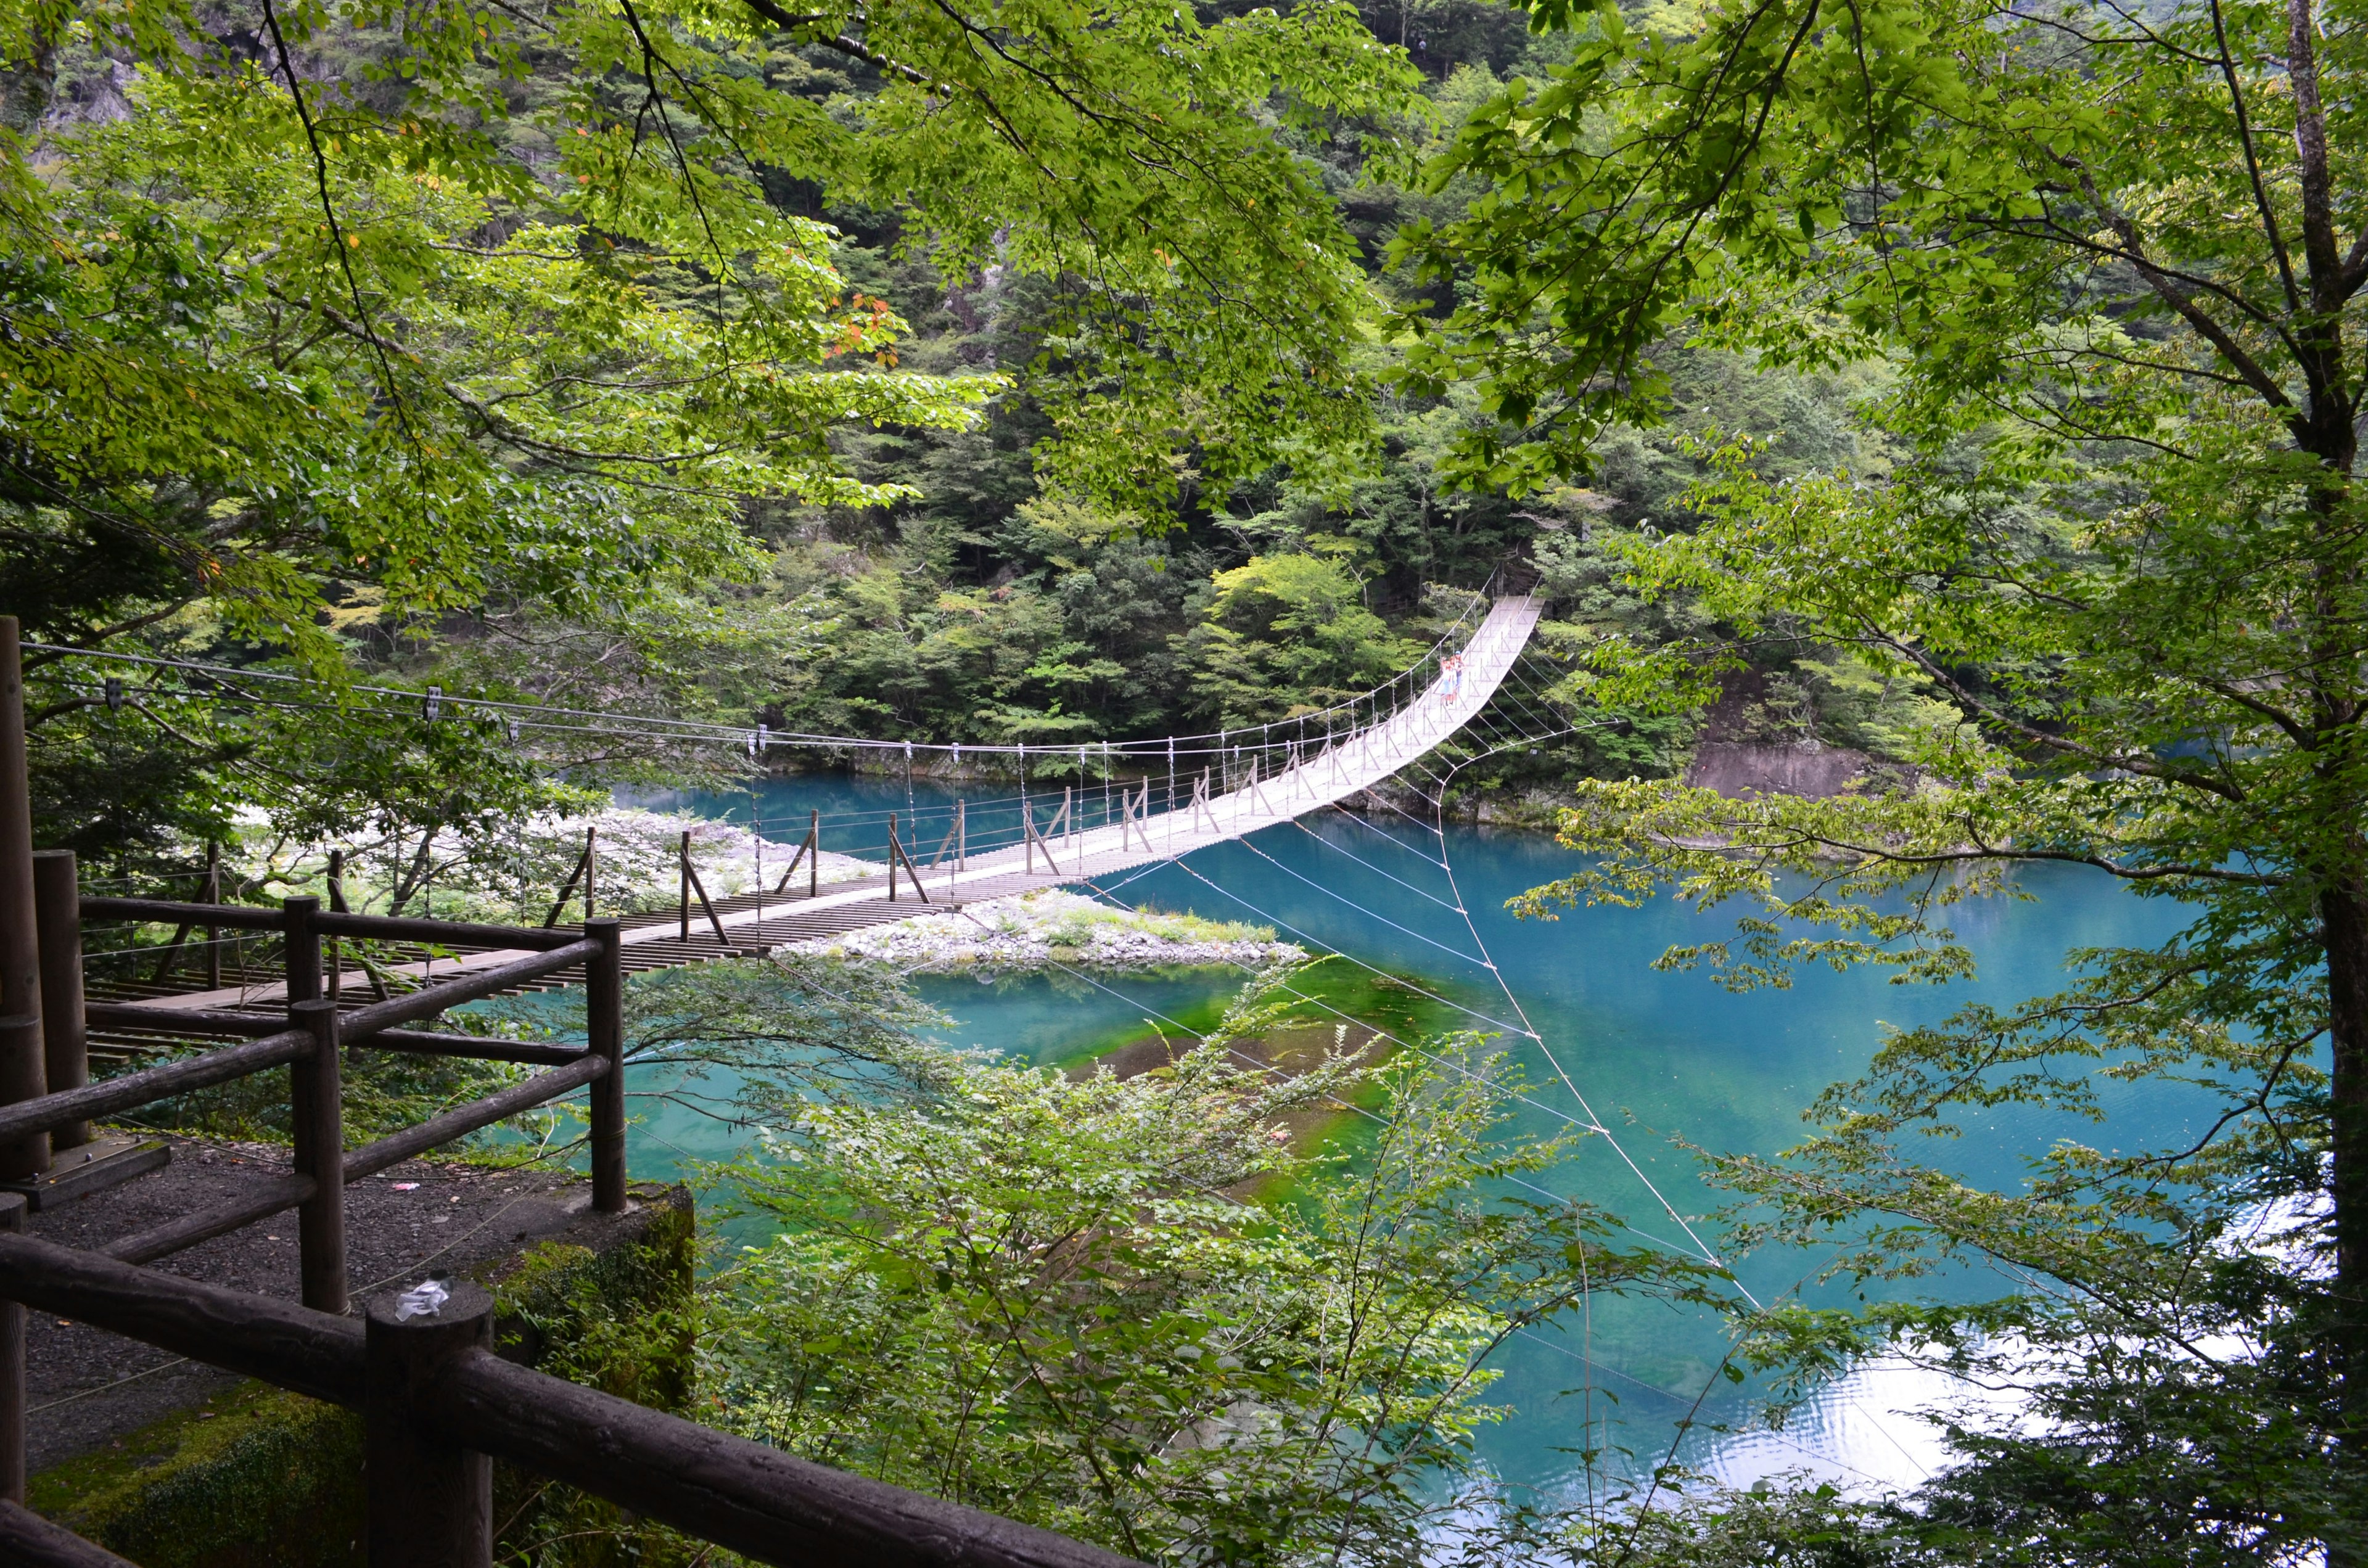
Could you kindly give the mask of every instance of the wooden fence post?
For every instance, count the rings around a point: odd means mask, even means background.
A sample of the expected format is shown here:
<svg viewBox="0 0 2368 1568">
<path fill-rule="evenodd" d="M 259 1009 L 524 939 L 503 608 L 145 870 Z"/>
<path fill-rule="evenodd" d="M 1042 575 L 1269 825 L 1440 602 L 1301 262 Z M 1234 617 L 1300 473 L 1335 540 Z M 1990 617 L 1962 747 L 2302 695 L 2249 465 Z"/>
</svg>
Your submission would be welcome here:
<svg viewBox="0 0 2368 1568">
<path fill-rule="evenodd" d="M 338 848 L 330 850 L 325 880 L 331 908 L 337 913 L 347 912 L 343 889 L 344 851 Z M 333 1000 L 339 999 L 342 992 L 342 940 L 332 937 L 326 945 L 326 960 L 328 968 L 327 994 Z"/>
<path fill-rule="evenodd" d="M 22 1505 L 26 1495 L 27 1464 L 27 1323 L 25 1308 L 16 1301 L 0 1301 L 0 1501 Z M 0 1232 L 23 1233 L 29 1203 L 21 1193 L 0 1193 Z"/>
<path fill-rule="evenodd" d="M 206 951 L 205 969 L 208 990 L 220 990 L 222 985 L 221 927 L 211 926 L 205 927 Z M 218 905 L 222 901 L 221 887 L 220 844 L 210 839 L 206 846 L 206 877 L 202 903 Z"/>
<path fill-rule="evenodd" d="M 40 961 L 46 1091 L 52 1093 L 83 1086 L 88 1080 L 77 861 L 72 850 L 35 851 L 33 862 Z M 90 1142 L 89 1123 L 76 1122 L 54 1129 L 50 1135 L 52 1153 Z"/>
<path fill-rule="evenodd" d="M 284 958 L 285 998 L 290 1004 L 313 1000 L 323 996 L 323 939 L 316 923 L 322 902 L 317 896 L 297 895 L 283 900 L 285 951 Z"/>
<path fill-rule="evenodd" d="M 452 1445 L 431 1434 L 414 1414 L 417 1392 L 451 1358 L 492 1345 L 493 1301 L 488 1291 L 458 1278 L 427 1281 L 370 1300 L 366 1318 L 365 1473 L 367 1491 L 367 1562 L 370 1568 L 489 1568 L 492 1554 L 491 1461 L 487 1456 Z"/>
<path fill-rule="evenodd" d="M 600 944 L 600 951 L 586 964 L 587 1048 L 609 1062 L 609 1071 L 589 1085 L 589 1136 L 595 1209 L 602 1212 L 621 1212 L 627 1206 L 622 1000 L 621 926 L 616 917 L 586 921 L 586 934 Z"/>
<path fill-rule="evenodd" d="M 18 618 L 0 615 L 0 1106 L 35 1098 L 46 1092 L 45 1051 L 40 1019 L 40 971 Z M 39 1176 L 50 1167 L 48 1134 L 34 1134 L 0 1148 L 0 1180 Z"/>
<path fill-rule="evenodd" d="M 337 1006 L 329 1000 L 316 997 L 290 1004 L 290 1025 L 308 1029 L 314 1039 L 312 1053 L 290 1063 L 294 1170 L 313 1182 L 314 1190 L 299 1206 L 300 1280 L 302 1304 L 321 1312 L 343 1315 L 349 1304 L 345 1234 L 341 1074 Z"/>
</svg>

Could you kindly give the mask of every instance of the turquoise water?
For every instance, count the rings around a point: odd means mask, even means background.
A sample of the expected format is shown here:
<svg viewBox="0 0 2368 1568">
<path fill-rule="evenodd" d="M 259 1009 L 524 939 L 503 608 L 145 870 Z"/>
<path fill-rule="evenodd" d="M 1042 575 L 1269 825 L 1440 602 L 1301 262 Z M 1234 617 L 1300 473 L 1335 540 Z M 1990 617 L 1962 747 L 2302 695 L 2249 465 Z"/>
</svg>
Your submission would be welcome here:
<svg viewBox="0 0 2368 1568">
<path fill-rule="evenodd" d="M 1720 1238 L 1706 1214 L 1719 1204 L 1684 1143 L 1719 1152 L 1775 1153 L 1801 1136 L 1800 1113 L 1823 1085 L 1860 1072 L 1890 1027 L 1932 1022 L 1971 1001 L 2007 1004 L 2061 984 L 2066 948 L 2157 942 L 2180 923 L 2175 905 L 2134 898 L 2101 875 L 2075 868 L 2035 868 L 2021 879 L 2028 900 L 1996 898 L 1959 904 L 1951 919 L 1978 957 L 1978 978 L 1942 988 L 1893 986 L 1878 972 L 1804 971 L 1790 989 L 1732 994 L 1702 973 L 1656 973 L 1650 963 L 1668 946 L 1728 935 L 1734 916 L 1671 905 L 1572 910 L 1556 922 L 1517 921 L 1501 907 L 1512 894 L 1575 869 L 1577 859 L 1542 835 L 1452 825 L 1441 838 L 1413 820 L 1331 815 L 1201 852 L 1106 889 L 1122 902 L 1274 925 L 1282 935 L 1417 980 L 1474 1028 L 1499 1030 L 1536 1085 L 1523 1130 L 1543 1133 L 1598 1119 L 1612 1135 L 1589 1139 L 1551 1185 L 1613 1210 L 1648 1244 L 1691 1250 L 1680 1216 L 1714 1252 Z M 1597 1300 L 1585 1324 L 1515 1340 L 1500 1357 L 1497 1398 L 1518 1414 L 1483 1437 L 1483 1457 L 1508 1480 L 1553 1493 L 1570 1483 L 1576 1449 L 1611 1442 L 1653 1465 L 1668 1453 L 1679 1420 L 1702 1401 L 1679 1457 L 1736 1477 L 1796 1466 L 1857 1481 L 1914 1481 L 1932 1447 L 1912 1422 L 1877 1408 L 1888 1395 L 1849 1387 L 1813 1406 L 1784 1435 L 1737 1436 L 1713 1429 L 1747 1419 L 1752 1392 L 1715 1376 L 1727 1342 L 1713 1317 L 1644 1301 Z M 949 1038 L 1044 1062 L 1072 1056 L 1117 1032 L 1232 994 L 1240 976 L 1214 973 L 1189 980 L 1111 980 L 1104 990 L 1039 979 L 992 985 L 960 979 L 925 981 L 923 994 L 957 1020 Z M 771 781 L 756 807 L 768 823 L 805 812 L 925 808 L 951 797 L 921 781 L 816 778 Z M 2004 1110 L 1942 1152 L 1971 1176 L 2007 1183 L 2055 1137 L 2098 1132 Z M 673 1104 L 645 1100 L 636 1172 L 732 1153 L 746 1132 Z M 2114 1144 L 2168 1137 L 2197 1119 L 2202 1107 L 2168 1087 L 2113 1087 Z M 1821 1259 L 1786 1254 L 1730 1260 L 1742 1285 L 1764 1301 L 1799 1290 Z M 643 802 L 748 818 L 749 797 L 685 796 Z M 1988 1292 L 2003 1280 L 1964 1277 L 1939 1289 Z"/>
</svg>

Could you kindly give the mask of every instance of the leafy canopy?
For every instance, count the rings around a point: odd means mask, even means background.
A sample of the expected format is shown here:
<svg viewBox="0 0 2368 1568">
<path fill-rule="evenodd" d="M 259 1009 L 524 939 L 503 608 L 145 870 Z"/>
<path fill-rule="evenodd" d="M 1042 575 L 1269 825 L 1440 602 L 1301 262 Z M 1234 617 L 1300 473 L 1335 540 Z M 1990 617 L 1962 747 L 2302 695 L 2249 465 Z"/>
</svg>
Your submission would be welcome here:
<svg viewBox="0 0 2368 1568">
<path fill-rule="evenodd" d="M 1466 218 L 1407 234 L 1403 255 L 1458 289 L 1438 321 L 1408 321 L 1417 385 L 1474 374 L 1496 422 L 1460 449 L 1467 477 L 1521 488 L 1582 469 L 1600 431 L 1664 415 L 1674 345 L 1738 349 L 1774 368 L 1883 361 L 1890 382 L 1862 411 L 1901 442 L 1893 464 L 1783 474 L 1755 444 L 1708 442 L 1682 526 L 1620 541 L 1630 582 L 1650 595 L 1696 598 L 1710 622 L 1658 650 L 1606 639 L 1588 655 L 1597 696 L 1674 710 L 1702 701 L 1724 669 L 1778 647 L 1839 647 L 1950 702 L 1908 754 L 1918 771 L 1827 801 L 1731 801 L 1671 784 L 1583 785 L 1565 840 L 1605 858 L 1523 904 L 1676 892 L 1702 903 L 1746 902 L 1742 942 L 1669 954 L 1761 983 L 1804 960 L 1891 961 L 1909 979 L 1964 972 L 1945 909 L 2032 860 L 2074 861 L 2181 904 L 2192 919 L 2160 949 L 2076 952 L 2072 990 L 1894 1036 L 1867 1075 L 1818 1102 L 1818 1132 L 1785 1163 L 1723 1162 L 1776 1235 L 1842 1241 L 1845 1269 L 1912 1276 L 1948 1257 L 1987 1256 L 2034 1290 L 1892 1324 L 1963 1365 L 2034 1387 L 2059 1431 L 1959 1434 L 1965 1465 L 1941 1488 L 2007 1533 L 1962 1548 L 2060 1561 L 2241 1555 L 2356 1561 L 2368 1413 L 2368 690 L 2356 435 L 2364 371 L 2356 301 L 2368 274 L 2368 189 L 2356 159 L 2363 16 L 2351 4 L 2001 6 L 1975 0 L 1804 0 L 1708 8 L 1665 32 L 1551 0 L 1532 18 L 1570 31 L 1572 62 L 1542 82 L 1516 81 L 1475 116 L 1435 174 L 1489 183 Z M 2115 1082 L 2184 1083 L 2216 1104 L 2192 1144 L 2139 1149 L 2115 1129 L 2058 1145 L 2014 1188 L 1969 1187 L 1926 1142 L 2002 1103 L 2104 1119 Z M 2180 1460 L 2231 1444 L 2224 1469 Z"/>
</svg>

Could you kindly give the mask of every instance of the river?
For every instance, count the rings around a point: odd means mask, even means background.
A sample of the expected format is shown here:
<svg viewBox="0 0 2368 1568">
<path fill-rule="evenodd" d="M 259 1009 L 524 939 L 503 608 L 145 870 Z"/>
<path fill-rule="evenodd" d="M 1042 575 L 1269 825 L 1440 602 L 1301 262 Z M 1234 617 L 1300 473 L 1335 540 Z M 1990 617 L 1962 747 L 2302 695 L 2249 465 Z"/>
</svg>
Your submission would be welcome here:
<svg viewBox="0 0 2368 1568">
<path fill-rule="evenodd" d="M 1573 870 L 1579 861 L 1543 835 L 1450 824 L 1442 840 L 1425 823 L 1335 812 L 1143 872 L 1109 890 L 1126 903 L 1275 926 L 1281 935 L 1414 980 L 1438 994 L 1429 1016 L 1484 1029 L 1527 1020 L 1538 1040 L 1502 1030 L 1536 1088 L 1524 1129 L 1546 1134 L 1589 1117 L 1610 1129 L 1552 1175 L 1554 1187 L 1610 1208 L 1655 1245 L 1689 1246 L 1679 1216 L 1715 1251 L 1717 1229 L 1702 1216 L 1719 1204 L 1682 1142 L 1721 1152 L 1775 1153 L 1802 1135 L 1801 1112 L 1824 1085 L 1859 1073 L 1890 1028 L 1934 1021 L 1973 1000 L 2001 1006 L 2060 985 L 2067 948 L 2156 943 L 2180 924 L 2175 905 L 2133 897 L 2101 874 L 2069 867 L 2026 870 L 2020 898 L 1995 897 L 1957 905 L 1951 920 L 1978 958 L 1978 977 L 1941 988 L 1892 985 L 1877 971 L 1804 971 L 1789 989 L 1731 994 L 1703 973 L 1656 973 L 1651 961 L 1669 946 L 1728 936 L 1735 912 L 1702 914 L 1668 903 L 1567 911 L 1555 922 L 1517 920 L 1502 907 L 1510 895 Z M 1751 1426 L 1757 1389 L 1716 1375 L 1727 1341 L 1711 1313 L 1599 1297 L 1584 1323 L 1512 1341 L 1491 1397 L 1515 1414 L 1482 1434 L 1481 1458 L 1507 1480 L 1554 1498 L 1569 1495 L 1579 1449 L 1626 1448 L 1644 1469 L 1670 1454 L 1734 1483 L 1790 1469 L 1865 1487 L 1911 1484 L 1941 1458 L 1933 1429 L 1906 1410 L 1962 1401 L 1963 1392 L 1896 1369 L 1864 1369 L 1822 1392 L 1776 1433 Z M 1062 976 L 989 984 L 955 977 L 923 980 L 921 993 L 957 1021 L 949 1038 L 1041 1062 L 1072 1059 L 1159 1017 L 1201 1016 L 1238 988 L 1241 976 L 1213 971 L 1185 979 L 1102 978 L 1100 989 Z M 806 813 L 943 808 L 951 793 L 926 783 L 817 775 L 768 780 L 758 794 L 648 796 L 636 803 L 748 821 L 753 805 L 769 838 L 801 837 Z M 2099 1133 L 2003 1109 L 1944 1152 L 1970 1176 L 2007 1183 L 2055 1137 Z M 638 1176 L 727 1155 L 741 1134 L 690 1111 L 644 1099 L 633 1158 Z M 2168 1138 L 2199 1121 L 2202 1106 L 2171 1088 L 2116 1085 L 2106 1091 L 2117 1145 Z M 1798 1290 L 1821 1259 L 1788 1254 L 1731 1260 L 1741 1283 L 1764 1301 Z M 2007 1288 L 2000 1278 L 1965 1277 L 1922 1288 L 1989 1292 Z M 1811 1283 L 1804 1300 L 1840 1300 Z"/>
</svg>

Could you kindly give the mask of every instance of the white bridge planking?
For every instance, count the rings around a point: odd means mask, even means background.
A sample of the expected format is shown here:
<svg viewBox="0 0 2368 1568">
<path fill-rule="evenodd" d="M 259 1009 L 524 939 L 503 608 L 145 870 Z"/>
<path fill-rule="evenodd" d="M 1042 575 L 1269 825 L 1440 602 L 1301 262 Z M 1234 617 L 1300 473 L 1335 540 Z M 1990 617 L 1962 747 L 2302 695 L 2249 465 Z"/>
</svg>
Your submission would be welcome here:
<svg viewBox="0 0 2368 1568">
<path fill-rule="evenodd" d="M 1258 749 L 1244 747 L 1245 762 L 1230 769 L 1239 785 L 1220 794 L 1217 771 L 1175 778 L 1173 808 L 1152 812 L 1149 782 L 1143 783 L 1133 815 L 1089 829 L 1052 829 L 1040 819 L 1034 832 L 1050 835 L 970 858 L 958 868 L 942 865 L 807 898 L 734 899 L 718 908 L 715 918 L 726 933 L 740 930 L 755 947 L 853 929 L 1048 887 L 1099 880 L 1141 865 L 1172 859 L 1344 801 L 1380 783 L 1447 741 L 1482 710 L 1506 678 L 1533 632 L 1543 605 L 1527 596 L 1498 598 L 1459 655 L 1448 657 L 1439 679 L 1385 719 L 1301 752 L 1296 761 L 1261 778 Z M 629 924 L 621 937 L 628 949 L 669 944 L 648 968 L 726 956 L 731 949 L 681 943 L 674 915 Z M 224 1007 L 276 1003 L 285 996 L 279 982 L 252 986 L 147 998 L 132 1005 L 161 1008 Z M 495 950 L 394 967 L 396 971 L 437 979 L 527 956 L 523 950 Z M 366 977 L 348 970 L 344 986 L 366 984 Z"/>
<path fill-rule="evenodd" d="M 1379 783 L 1442 744 L 1482 710 L 1506 677 L 1531 634 L 1543 607 L 1531 597 L 1498 599 L 1463 652 L 1421 696 L 1387 719 L 1304 753 L 1299 761 L 1261 778 L 1255 749 L 1233 773 L 1247 779 L 1222 795 L 1209 774 L 1177 779 L 1175 808 L 1151 813 L 1146 786 L 1142 816 L 972 858 L 961 872 L 923 871 L 920 883 L 932 900 L 977 900 L 974 889 L 992 881 L 1000 897 L 1017 877 L 1029 888 L 1097 880 L 1153 861 L 1171 859 L 1343 801 Z M 875 892 L 840 894 L 845 901 L 881 896 Z"/>
</svg>

